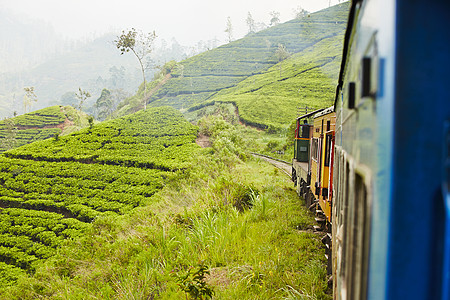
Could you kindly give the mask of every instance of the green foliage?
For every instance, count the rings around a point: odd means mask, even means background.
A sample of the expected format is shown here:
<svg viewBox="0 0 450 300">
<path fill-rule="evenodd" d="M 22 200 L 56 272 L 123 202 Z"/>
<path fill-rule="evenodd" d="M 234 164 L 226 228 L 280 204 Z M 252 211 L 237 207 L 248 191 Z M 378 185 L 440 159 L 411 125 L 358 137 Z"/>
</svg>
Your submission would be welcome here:
<svg viewBox="0 0 450 300">
<path fill-rule="evenodd" d="M 240 212 L 242 212 L 253 207 L 255 200 L 256 196 L 257 198 L 259 194 L 259 192 L 253 187 L 242 185 L 238 185 L 237 189 L 233 198 L 233 206 Z"/>
<path fill-rule="evenodd" d="M 200 119 L 198 122 L 200 129 L 200 133 L 204 134 L 211 137 L 212 145 L 217 156 L 227 162 L 230 163 L 237 158 L 241 160 L 246 160 L 248 156 L 245 151 L 244 142 L 237 128 L 226 121 L 222 115 L 209 115 Z"/>
<path fill-rule="evenodd" d="M 205 278 L 207 274 L 209 275 L 210 273 L 207 266 L 200 262 L 195 267 L 191 267 L 186 271 L 180 275 L 181 272 L 174 275 L 178 283 L 179 288 L 188 295 L 189 295 L 190 299 L 211 299 L 214 294 L 213 288 L 205 282 Z"/>
<path fill-rule="evenodd" d="M 103 89 L 100 96 L 96 101 L 95 107 L 99 110 L 98 115 L 99 120 L 104 120 L 113 113 L 113 101 L 111 97 L 111 92 L 107 89 Z"/>
</svg>

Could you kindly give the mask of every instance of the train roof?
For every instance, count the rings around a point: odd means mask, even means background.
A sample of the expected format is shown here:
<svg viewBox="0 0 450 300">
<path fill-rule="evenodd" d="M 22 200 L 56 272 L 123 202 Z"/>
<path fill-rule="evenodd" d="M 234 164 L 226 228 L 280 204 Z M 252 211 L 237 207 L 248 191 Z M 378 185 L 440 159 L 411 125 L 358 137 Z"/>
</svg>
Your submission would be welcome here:
<svg viewBox="0 0 450 300">
<path fill-rule="evenodd" d="M 354 20 L 356 12 L 356 6 L 359 1 L 352 1 L 348 17 L 347 26 L 344 39 L 343 52 L 340 70 L 339 75 L 338 84 L 336 88 L 335 100 L 334 105 L 335 105 L 339 98 L 339 93 L 342 88 L 343 84 L 344 76 L 347 60 L 347 56 L 349 51 L 351 36 L 353 30 L 354 24 Z"/>
<path fill-rule="evenodd" d="M 314 119 L 315 118 L 326 115 L 332 113 L 334 113 L 334 106 L 331 106 L 331 107 L 324 109 L 316 114 L 314 115 Z"/>
<path fill-rule="evenodd" d="M 296 119 L 298 120 L 309 117 L 318 113 L 326 109 L 324 108 L 317 110 L 306 114 L 299 117 Z"/>
</svg>

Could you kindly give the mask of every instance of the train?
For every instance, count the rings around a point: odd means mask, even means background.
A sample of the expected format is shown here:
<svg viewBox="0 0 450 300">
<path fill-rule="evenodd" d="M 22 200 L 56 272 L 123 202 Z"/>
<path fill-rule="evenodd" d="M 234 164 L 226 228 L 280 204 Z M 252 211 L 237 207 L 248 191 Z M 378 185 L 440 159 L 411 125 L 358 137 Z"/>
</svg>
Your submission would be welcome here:
<svg viewBox="0 0 450 300">
<path fill-rule="evenodd" d="M 415 0 L 352 0 L 343 45 L 343 56 L 333 106 L 308 113 L 297 118 L 292 169 L 292 178 L 306 205 L 316 213 L 317 229 L 323 231 L 327 258 L 334 299 L 450 299 L 450 92 L 450 2 L 446 0 L 419 1 Z"/>
</svg>

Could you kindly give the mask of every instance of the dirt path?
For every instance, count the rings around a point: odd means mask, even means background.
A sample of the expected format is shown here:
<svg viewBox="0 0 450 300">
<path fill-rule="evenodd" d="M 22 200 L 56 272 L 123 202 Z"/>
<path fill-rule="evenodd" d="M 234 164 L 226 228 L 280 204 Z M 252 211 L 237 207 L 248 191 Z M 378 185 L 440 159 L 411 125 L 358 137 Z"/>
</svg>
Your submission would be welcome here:
<svg viewBox="0 0 450 300">
<path fill-rule="evenodd" d="M 286 162 L 281 161 L 271 158 L 267 156 L 255 153 L 250 153 L 255 157 L 257 157 L 262 159 L 270 163 L 281 170 L 285 173 L 290 177 L 291 177 L 292 169 L 292 165 Z"/>
</svg>

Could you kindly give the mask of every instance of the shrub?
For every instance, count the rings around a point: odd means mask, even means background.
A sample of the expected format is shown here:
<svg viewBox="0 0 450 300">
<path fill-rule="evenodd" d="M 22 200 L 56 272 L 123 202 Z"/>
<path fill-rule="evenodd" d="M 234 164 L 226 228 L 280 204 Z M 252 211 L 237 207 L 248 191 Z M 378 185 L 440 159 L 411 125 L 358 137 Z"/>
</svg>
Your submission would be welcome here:
<svg viewBox="0 0 450 300">
<path fill-rule="evenodd" d="M 255 198 L 259 195 L 259 191 L 254 188 L 255 187 L 239 184 L 235 192 L 232 203 L 235 208 L 240 212 L 242 212 L 253 207 Z"/>
<path fill-rule="evenodd" d="M 205 280 L 206 274 L 210 274 L 207 266 L 200 262 L 195 267 L 191 267 L 183 274 L 175 274 L 176 279 L 178 283 L 179 288 L 188 295 L 192 299 L 211 299 L 214 294 L 213 288 L 207 284 Z"/>
</svg>

